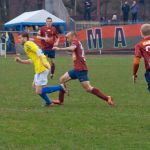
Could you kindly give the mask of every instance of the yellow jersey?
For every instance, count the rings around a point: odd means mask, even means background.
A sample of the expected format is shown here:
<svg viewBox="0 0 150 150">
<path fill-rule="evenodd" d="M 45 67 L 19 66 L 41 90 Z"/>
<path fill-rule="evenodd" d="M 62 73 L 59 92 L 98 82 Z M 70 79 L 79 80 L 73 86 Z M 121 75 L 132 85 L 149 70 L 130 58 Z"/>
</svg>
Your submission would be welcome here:
<svg viewBox="0 0 150 150">
<path fill-rule="evenodd" d="M 31 41 L 28 41 L 24 43 L 24 50 L 27 55 L 32 61 L 34 65 L 34 67 L 35 73 L 39 73 L 44 72 L 47 68 L 44 67 L 39 57 L 36 52 L 36 51 L 40 49 L 35 43 Z M 49 65 L 50 68 L 50 65 L 48 61 L 46 56 L 43 54 L 42 53 L 42 57 L 45 63 Z"/>
</svg>

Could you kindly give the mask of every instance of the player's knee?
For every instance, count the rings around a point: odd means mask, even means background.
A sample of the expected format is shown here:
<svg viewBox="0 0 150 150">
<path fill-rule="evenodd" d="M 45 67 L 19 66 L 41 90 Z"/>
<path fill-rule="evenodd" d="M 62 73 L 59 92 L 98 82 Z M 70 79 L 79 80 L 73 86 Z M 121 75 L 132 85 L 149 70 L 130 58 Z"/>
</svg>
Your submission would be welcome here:
<svg viewBox="0 0 150 150">
<path fill-rule="evenodd" d="M 35 94 L 38 95 L 42 94 L 41 90 L 35 90 Z"/>
<path fill-rule="evenodd" d="M 63 82 L 63 81 L 62 77 L 60 77 L 59 82 L 61 85 Z"/>
<path fill-rule="evenodd" d="M 85 89 L 87 93 L 88 92 L 91 93 L 92 89 L 92 87 L 88 86 L 90 87 L 86 87 Z"/>
<path fill-rule="evenodd" d="M 60 84 L 61 84 L 65 82 L 65 78 L 63 76 L 62 77 L 61 76 L 59 80 Z"/>
</svg>

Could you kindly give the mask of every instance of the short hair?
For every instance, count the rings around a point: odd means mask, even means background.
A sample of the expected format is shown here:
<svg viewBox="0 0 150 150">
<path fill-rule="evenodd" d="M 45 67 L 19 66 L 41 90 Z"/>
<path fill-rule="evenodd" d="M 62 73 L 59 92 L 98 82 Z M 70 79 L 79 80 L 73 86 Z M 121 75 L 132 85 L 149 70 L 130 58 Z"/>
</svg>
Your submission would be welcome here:
<svg viewBox="0 0 150 150">
<path fill-rule="evenodd" d="M 144 36 L 149 36 L 150 34 L 150 24 L 143 24 L 141 27 L 141 32 L 143 35 Z"/>
<path fill-rule="evenodd" d="M 51 17 L 47 17 L 47 19 L 46 20 L 52 19 L 51 20 L 53 19 Z"/>
<path fill-rule="evenodd" d="M 26 37 L 28 41 L 29 39 L 29 34 L 27 32 L 23 32 L 20 34 L 22 37 Z"/>
</svg>

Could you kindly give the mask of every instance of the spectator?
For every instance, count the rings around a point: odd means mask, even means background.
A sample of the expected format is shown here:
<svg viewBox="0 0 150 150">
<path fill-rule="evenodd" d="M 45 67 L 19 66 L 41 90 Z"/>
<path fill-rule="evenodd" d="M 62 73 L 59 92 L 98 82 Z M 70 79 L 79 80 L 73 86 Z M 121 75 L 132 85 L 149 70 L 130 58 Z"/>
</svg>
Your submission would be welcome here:
<svg viewBox="0 0 150 150">
<path fill-rule="evenodd" d="M 125 0 L 125 2 L 122 6 L 123 19 L 124 23 L 127 23 L 129 18 L 129 15 L 130 7 L 127 0 L 126 2 Z"/>
<path fill-rule="evenodd" d="M 139 11 L 138 5 L 136 1 L 133 1 L 133 2 L 130 9 L 131 9 L 132 19 L 132 23 L 136 23 L 137 19 L 138 9 Z"/>
<path fill-rule="evenodd" d="M 108 24 L 108 23 L 105 17 L 104 16 L 100 18 L 100 22 L 102 26 L 103 25 Z"/>
<path fill-rule="evenodd" d="M 12 33 L 13 29 L 11 28 L 10 27 L 10 32 L 8 32 L 8 34 L 10 41 L 10 49 L 11 51 L 15 51 L 15 42 L 13 32 Z"/>
<path fill-rule="evenodd" d="M 84 5 L 84 19 L 87 20 L 91 20 L 91 8 L 92 4 L 91 0 L 85 0 Z"/>
<path fill-rule="evenodd" d="M 39 30 L 39 26 L 36 25 L 34 28 L 34 32 L 38 32 Z"/>
<path fill-rule="evenodd" d="M 6 34 L 4 33 L 1 34 L 1 39 L 2 43 L 6 43 Z"/>
<path fill-rule="evenodd" d="M 112 24 L 116 24 L 117 22 L 117 15 L 115 13 L 112 17 L 111 22 Z"/>
<path fill-rule="evenodd" d="M 146 0 L 139 0 L 139 4 L 140 3 L 144 5 L 145 1 Z"/>
</svg>

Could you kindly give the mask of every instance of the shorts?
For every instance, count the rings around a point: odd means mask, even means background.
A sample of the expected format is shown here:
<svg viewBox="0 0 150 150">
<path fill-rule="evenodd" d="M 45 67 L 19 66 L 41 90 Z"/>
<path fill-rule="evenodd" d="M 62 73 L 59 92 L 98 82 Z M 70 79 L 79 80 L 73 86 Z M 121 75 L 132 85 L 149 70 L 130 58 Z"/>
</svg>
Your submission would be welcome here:
<svg viewBox="0 0 150 150">
<path fill-rule="evenodd" d="M 88 71 L 87 70 L 79 71 L 73 69 L 73 70 L 68 71 L 68 73 L 72 80 L 73 79 L 78 79 L 80 82 L 89 81 L 88 76 Z"/>
<path fill-rule="evenodd" d="M 47 70 L 41 73 L 37 74 L 34 75 L 34 81 L 35 85 L 40 86 L 42 86 L 47 85 L 48 81 L 48 78 L 49 70 Z"/>
<path fill-rule="evenodd" d="M 43 50 L 45 49 L 42 50 L 44 54 L 45 55 L 49 58 L 55 58 L 55 50 Z"/>
<path fill-rule="evenodd" d="M 146 81 L 148 86 L 148 90 L 150 91 L 150 71 L 146 71 L 145 76 Z"/>
</svg>

